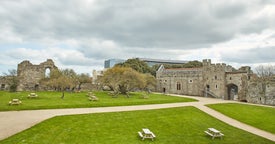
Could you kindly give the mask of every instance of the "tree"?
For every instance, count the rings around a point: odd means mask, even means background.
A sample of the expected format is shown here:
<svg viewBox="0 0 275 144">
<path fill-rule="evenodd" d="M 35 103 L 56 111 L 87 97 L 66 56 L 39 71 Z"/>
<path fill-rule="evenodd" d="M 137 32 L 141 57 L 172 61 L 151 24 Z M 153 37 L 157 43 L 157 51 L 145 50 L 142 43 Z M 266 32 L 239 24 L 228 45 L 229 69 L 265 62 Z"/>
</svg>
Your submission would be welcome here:
<svg viewBox="0 0 275 144">
<path fill-rule="evenodd" d="M 8 70 L 9 73 L 4 73 L 5 76 L 7 76 L 9 87 L 10 92 L 16 92 L 18 84 L 19 84 L 19 80 L 17 76 L 17 71 L 14 69 Z"/>
<path fill-rule="evenodd" d="M 63 99 L 65 95 L 65 91 L 68 89 L 73 89 L 77 84 L 76 73 L 71 69 L 59 70 L 58 69 L 51 71 L 50 76 L 51 77 L 47 77 L 41 80 L 42 81 L 40 82 L 45 84 L 52 89 L 54 89 L 58 91 L 62 91 L 62 95 L 61 98 Z"/>
<path fill-rule="evenodd" d="M 117 64 L 116 66 L 126 67 L 130 67 L 138 72 L 143 73 L 151 73 L 151 69 L 152 70 L 145 62 L 140 60 L 137 58 L 132 58 L 134 59 L 129 59 L 126 61 L 122 63 Z"/>
<path fill-rule="evenodd" d="M 269 82 L 274 78 L 275 70 L 275 66 L 271 65 L 260 65 L 255 68 L 255 69 L 257 76 L 258 74 L 257 82 L 260 86 L 261 87 L 260 90 L 261 97 L 264 97 L 266 101 L 266 88 Z"/>
<path fill-rule="evenodd" d="M 81 73 L 83 74 L 78 74 L 77 76 L 78 90 L 82 89 L 81 88 L 81 85 L 84 83 L 91 83 L 92 82 L 89 76 L 89 74 L 87 74 Z"/>
<path fill-rule="evenodd" d="M 147 91 L 147 92 L 151 92 L 150 91 L 155 89 L 156 85 L 156 79 L 153 75 L 146 73 L 148 74 L 143 74 L 143 79 L 145 80 L 145 84 L 143 89 Z"/>
<path fill-rule="evenodd" d="M 119 93 L 127 95 L 127 97 L 129 97 L 128 92 L 132 91 L 136 89 L 143 89 L 147 86 L 152 85 L 150 84 L 154 82 L 153 81 L 147 82 L 145 78 L 149 78 L 149 76 L 147 74 L 146 76 L 143 74 L 136 71 L 131 68 L 127 67 L 122 67 L 116 66 L 104 72 L 103 76 L 100 78 L 100 82 L 103 86 L 106 85 L 110 87 L 115 93 Z M 150 79 L 153 77 L 153 78 L 155 77 L 151 76 Z"/>
</svg>

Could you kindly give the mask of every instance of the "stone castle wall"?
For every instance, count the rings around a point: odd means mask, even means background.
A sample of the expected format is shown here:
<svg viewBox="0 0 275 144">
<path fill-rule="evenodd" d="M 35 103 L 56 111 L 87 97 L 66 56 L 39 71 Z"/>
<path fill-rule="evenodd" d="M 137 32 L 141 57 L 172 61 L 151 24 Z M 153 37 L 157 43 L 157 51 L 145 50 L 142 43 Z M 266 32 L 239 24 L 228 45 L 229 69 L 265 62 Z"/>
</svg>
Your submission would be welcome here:
<svg viewBox="0 0 275 144">
<path fill-rule="evenodd" d="M 9 79 L 10 81 L 9 77 L 5 76 L 0 76 L 0 90 L 8 90 L 9 88 Z"/>
<path fill-rule="evenodd" d="M 184 94 L 187 95 L 202 95 L 202 84 L 201 86 L 202 80 L 202 70 L 201 68 L 193 69 L 183 68 L 185 69 L 166 69 L 168 70 L 163 69 L 161 72 L 157 72 L 157 78 L 158 82 L 157 83 L 157 87 L 158 91 L 166 93 Z"/>
<path fill-rule="evenodd" d="M 263 104 L 268 105 L 275 105 L 275 80 L 273 79 L 265 81 L 256 80 L 250 81 L 248 85 L 248 90 L 247 94 L 246 99 L 249 103 Z"/>
<path fill-rule="evenodd" d="M 224 64 L 225 63 L 219 64 L 212 64 L 210 60 L 203 60 L 203 65 L 201 68 L 185 69 L 165 69 L 164 67 L 160 68 L 157 72 L 157 88 L 159 92 L 166 92 L 170 93 L 191 95 L 204 96 L 209 96 L 217 98 L 234 100 L 233 99 L 239 100 L 242 99 L 246 93 L 247 82 L 247 78 L 249 74 L 249 67 L 243 68 L 239 70 L 235 70 L 232 66 Z M 179 82 L 181 86 L 180 91 L 178 86 Z"/>
<path fill-rule="evenodd" d="M 35 65 L 31 63 L 28 61 L 24 61 L 19 64 L 18 63 L 17 74 L 19 81 L 18 89 L 19 91 L 28 90 L 37 90 L 39 87 L 39 81 L 46 76 L 46 70 L 52 71 L 53 70 L 58 68 L 54 65 L 54 62 L 50 59 L 46 60 L 48 61 L 38 64 L 40 65 Z"/>
</svg>

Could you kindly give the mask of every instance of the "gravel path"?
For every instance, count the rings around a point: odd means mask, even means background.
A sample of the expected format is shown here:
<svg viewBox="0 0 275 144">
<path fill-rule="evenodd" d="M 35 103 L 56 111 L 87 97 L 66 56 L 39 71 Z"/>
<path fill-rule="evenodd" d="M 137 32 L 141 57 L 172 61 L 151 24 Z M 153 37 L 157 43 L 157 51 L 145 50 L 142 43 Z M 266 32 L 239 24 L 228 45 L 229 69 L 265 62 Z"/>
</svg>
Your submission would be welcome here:
<svg viewBox="0 0 275 144">
<path fill-rule="evenodd" d="M 123 106 L 113 107 L 91 108 L 84 108 L 68 109 L 40 110 L 16 111 L 0 112 L 0 140 L 4 139 L 10 136 L 29 128 L 38 123 L 44 120 L 51 118 L 55 116 L 65 115 L 78 114 L 98 113 L 109 112 L 131 111 L 140 110 L 145 110 L 165 108 L 179 107 L 188 106 L 194 106 L 201 110 L 218 119 L 233 126 L 238 128 L 260 136 L 275 142 L 275 135 L 271 133 L 258 129 L 240 122 L 226 116 L 216 111 L 205 106 L 207 104 L 209 104 L 235 102 L 235 101 L 222 100 L 209 98 L 197 97 L 183 96 L 181 97 L 186 97 L 193 98 L 199 100 L 198 102 L 177 103 L 167 104 L 140 105 L 138 106 Z M 178 94 L 173 96 L 179 96 Z"/>
</svg>

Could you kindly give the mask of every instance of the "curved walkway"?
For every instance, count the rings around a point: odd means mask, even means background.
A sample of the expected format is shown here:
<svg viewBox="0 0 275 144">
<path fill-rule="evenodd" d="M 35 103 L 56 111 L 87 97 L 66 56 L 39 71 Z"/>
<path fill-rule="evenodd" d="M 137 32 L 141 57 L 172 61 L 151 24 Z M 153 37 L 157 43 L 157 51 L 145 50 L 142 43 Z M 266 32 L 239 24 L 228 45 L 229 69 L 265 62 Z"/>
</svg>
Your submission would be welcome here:
<svg viewBox="0 0 275 144">
<path fill-rule="evenodd" d="M 199 100 L 198 102 L 175 103 L 165 104 L 142 105 L 132 106 L 105 107 L 95 108 L 87 108 L 65 109 L 43 110 L 14 111 L 0 112 L 0 140 L 4 139 L 10 136 L 29 128 L 38 123 L 44 120 L 51 118 L 55 116 L 65 115 L 78 114 L 98 113 L 109 112 L 132 111 L 139 110 L 148 110 L 153 109 L 170 108 L 174 107 L 193 106 L 226 123 L 233 126 L 238 128 L 260 136 L 275 142 L 275 135 L 271 133 L 261 130 L 238 121 L 228 117 L 216 111 L 205 106 L 207 104 L 224 103 L 233 102 L 237 101 L 230 101 L 217 99 L 198 97 L 185 96 L 177 95 L 173 95 L 176 96 L 187 97 Z"/>
</svg>

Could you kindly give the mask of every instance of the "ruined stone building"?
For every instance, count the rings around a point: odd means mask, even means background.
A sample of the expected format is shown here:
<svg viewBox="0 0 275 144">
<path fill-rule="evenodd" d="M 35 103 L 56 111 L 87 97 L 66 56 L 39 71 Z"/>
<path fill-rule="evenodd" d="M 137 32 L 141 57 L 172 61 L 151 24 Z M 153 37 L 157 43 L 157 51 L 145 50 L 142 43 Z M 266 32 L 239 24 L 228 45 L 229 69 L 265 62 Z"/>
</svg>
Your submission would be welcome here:
<svg viewBox="0 0 275 144">
<path fill-rule="evenodd" d="M 0 76 L 0 83 L 1 85 L 0 90 L 8 90 L 9 89 L 9 85 L 10 81 L 9 83 L 10 78 L 7 76 Z"/>
<path fill-rule="evenodd" d="M 251 72 L 250 67 L 243 67 L 236 71 L 232 66 L 224 64 L 212 64 L 210 60 L 203 60 L 203 66 L 198 68 L 186 68 L 166 69 L 162 65 L 158 70 L 156 75 L 157 81 L 157 89 L 159 92 L 179 94 L 199 96 L 212 97 L 219 98 L 227 100 L 246 100 L 247 85 L 250 78 Z"/>
<path fill-rule="evenodd" d="M 247 97 L 246 97 L 248 102 L 253 103 L 263 104 L 270 105 L 274 105 L 275 107 L 275 76 L 271 77 L 268 77 L 270 78 L 264 80 L 258 77 L 256 77 L 249 81 L 248 86 L 248 88 Z"/>
<path fill-rule="evenodd" d="M 50 71 L 51 71 L 58 68 L 54 64 L 53 60 L 49 59 L 45 62 L 43 62 L 38 65 L 35 65 L 26 60 L 18 64 L 17 72 L 17 76 L 19 81 L 19 84 L 17 88 L 19 91 L 26 90 L 36 90 L 38 89 L 40 85 L 39 82 L 41 79 L 46 77 L 49 76 Z"/>
</svg>

